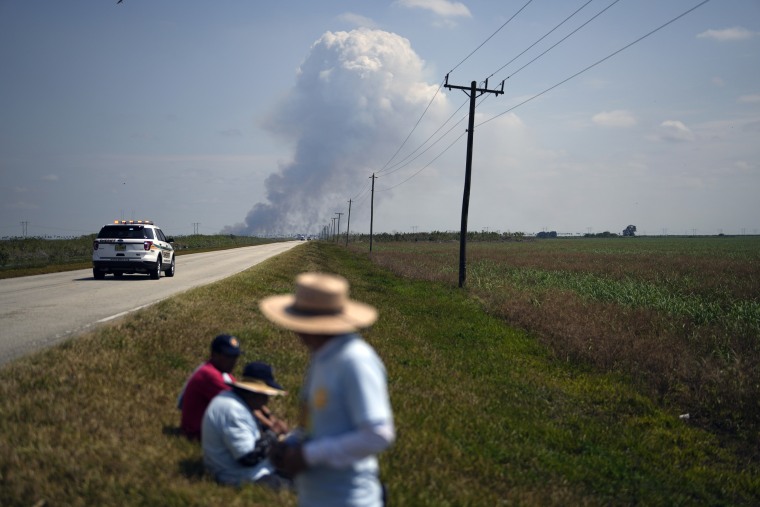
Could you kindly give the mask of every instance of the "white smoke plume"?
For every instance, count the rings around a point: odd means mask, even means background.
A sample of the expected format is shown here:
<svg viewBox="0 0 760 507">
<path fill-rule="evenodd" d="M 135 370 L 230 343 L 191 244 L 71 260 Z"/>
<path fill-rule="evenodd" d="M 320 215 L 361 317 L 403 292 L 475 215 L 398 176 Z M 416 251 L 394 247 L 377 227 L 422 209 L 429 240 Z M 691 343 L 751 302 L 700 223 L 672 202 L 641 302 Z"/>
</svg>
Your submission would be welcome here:
<svg viewBox="0 0 760 507">
<path fill-rule="evenodd" d="M 346 32 L 327 32 L 312 45 L 310 53 L 299 68 L 294 86 L 276 108 L 265 125 L 270 131 L 291 141 L 295 148 L 291 159 L 266 179 L 267 202 L 255 204 L 242 223 L 225 229 L 227 233 L 261 235 L 303 232 L 316 233 L 359 190 L 371 173 L 380 169 L 395 152 L 435 93 L 437 86 L 426 83 L 423 78 L 424 63 L 412 49 L 408 40 L 396 34 L 364 28 Z M 434 110 L 444 106 L 445 99 L 440 93 Z"/>
</svg>

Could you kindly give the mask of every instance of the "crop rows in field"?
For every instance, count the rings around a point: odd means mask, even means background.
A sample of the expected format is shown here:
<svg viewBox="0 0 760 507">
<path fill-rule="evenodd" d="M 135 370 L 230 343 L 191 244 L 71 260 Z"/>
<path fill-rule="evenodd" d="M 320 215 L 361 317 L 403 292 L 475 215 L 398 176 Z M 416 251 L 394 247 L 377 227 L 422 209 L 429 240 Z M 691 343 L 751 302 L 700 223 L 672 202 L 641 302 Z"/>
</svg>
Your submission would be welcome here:
<svg viewBox="0 0 760 507">
<path fill-rule="evenodd" d="M 468 274 L 471 285 L 480 289 L 493 290 L 500 284 L 507 284 L 519 289 L 528 290 L 556 289 L 571 291 L 585 298 L 633 307 L 647 308 L 673 316 L 683 316 L 700 325 L 710 323 L 721 323 L 728 327 L 745 327 L 760 335 L 760 303 L 753 300 L 728 299 L 725 294 L 715 294 L 712 299 L 696 294 L 683 291 L 683 284 L 676 279 L 665 280 L 664 283 L 653 283 L 630 278 L 618 280 L 593 275 L 560 271 L 549 271 L 529 268 L 525 269 L 512 268 L 487 259 L 470 265 Z"/>
<path fill-rule="evenodd" d="M 466 289 L 480 298 L 489 309 L 514 325 L 529 330 L 558 357 L 630 376 L 646 392 L 678 412 L 690 412 L 701 424 L 723 432 L 756 436 L 760 422 L 760 238 L 753 237 L 715 238 L 653 238 L 571 239 L 468 244 Z M 400 275 L 457 286 L 459 243 L 379 243 L 371 258 Z"/>
</svg>

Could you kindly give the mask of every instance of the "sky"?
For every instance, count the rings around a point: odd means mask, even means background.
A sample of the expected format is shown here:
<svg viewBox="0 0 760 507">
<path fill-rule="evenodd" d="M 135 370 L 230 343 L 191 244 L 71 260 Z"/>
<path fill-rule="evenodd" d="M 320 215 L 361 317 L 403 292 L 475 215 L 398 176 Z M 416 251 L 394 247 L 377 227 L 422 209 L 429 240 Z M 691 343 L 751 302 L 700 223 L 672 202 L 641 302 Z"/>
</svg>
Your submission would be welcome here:
<svg viewBox="0 0 760 507">
<path fill-rule="evenodd" d="M 114 219 L 152 219 L 169 235 L 229 233 L 259 235 L 315 234 L 333 226 L 360 232 L 383 232 L 460 231 L 467 154 L 469 91 L 442 86 L 479 87 L 474 120 L 468 231 L 574 234 L 617 232 L 635 224 L 639 235 L 759 234 L 760 213 L 760 0 L 711 0 L 693 10 L 702 0 L 378 0 L 374 1 L 142 0 L 0 0 L 0 237 L 27 236 L 68 237 L 94 233 Z"/>
</svg>

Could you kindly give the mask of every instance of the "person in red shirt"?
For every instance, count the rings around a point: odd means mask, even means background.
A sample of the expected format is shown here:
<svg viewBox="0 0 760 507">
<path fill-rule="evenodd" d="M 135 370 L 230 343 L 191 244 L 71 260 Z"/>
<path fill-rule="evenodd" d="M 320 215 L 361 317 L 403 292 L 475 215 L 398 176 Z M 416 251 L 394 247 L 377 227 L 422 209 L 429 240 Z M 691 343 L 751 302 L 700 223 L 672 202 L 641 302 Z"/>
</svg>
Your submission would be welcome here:
<svg viewBox="0 0 760 507">
<path fill-rule="evenodd" d="M 234 368 L 241 353 L 238 340 L 235 336 L 223 334 L 214 338 L 211 345 L 211 355 L 209 360 L 198 367 L 188 379 L 178 401 L 178 408 L 182 410 L 180 429 L 185 436 L 192 440 L 199 440 L 201 435 L 202 418 L 207 407 L 213 398 L 221 392 L 231 389 L 231 383 L 236 380 L 230 374 Z"/>
</svg>

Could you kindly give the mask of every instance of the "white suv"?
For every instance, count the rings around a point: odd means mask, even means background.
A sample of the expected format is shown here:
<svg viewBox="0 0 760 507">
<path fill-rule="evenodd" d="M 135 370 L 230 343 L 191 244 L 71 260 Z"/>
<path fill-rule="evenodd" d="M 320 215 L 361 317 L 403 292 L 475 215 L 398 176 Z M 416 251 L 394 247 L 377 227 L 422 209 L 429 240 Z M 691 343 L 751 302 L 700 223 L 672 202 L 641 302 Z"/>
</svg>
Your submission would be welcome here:
<svg viewBox="0 0 760 507">
<path fill-rule="evenodd" d="M 151 221 L 120 220 L 113 223 L 104 225 L 93 242 L 93 275 L 95 279 L 103 279 L 107 273 L 111 273 L 118 278 L 124 274 L 139 273 L 149 274 L 152 279 L 159 279 L 163 271 L 168 278 L 175 275 L 175 252 L 172 244 L 174 240 L 170 237 L 166 237 L 162 231 Z"/>
</svg>

